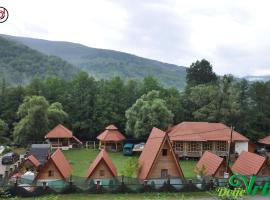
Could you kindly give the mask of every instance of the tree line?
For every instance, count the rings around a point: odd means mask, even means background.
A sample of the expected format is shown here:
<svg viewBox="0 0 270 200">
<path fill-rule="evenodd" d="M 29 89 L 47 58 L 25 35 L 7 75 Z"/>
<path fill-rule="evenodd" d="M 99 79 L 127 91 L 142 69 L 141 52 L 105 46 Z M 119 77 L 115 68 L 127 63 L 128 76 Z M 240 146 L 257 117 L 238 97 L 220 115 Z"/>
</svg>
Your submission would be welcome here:
<svg viewBox="0 0 270 200">
<path fill-rule="evenodd" d="M 28 85 L 8 86 L 2 80 L 0 94 L 0 137 L 1 143 L 25 144 L 30 141 L 42 141 L 45 134 L 57 124 L 62 123 L 73 131 L 75 136 L 83 140 L 94 140 L 99 133 L 109 124 L 114 124 L 130 138 L 146 139 L 153 126 L 165 130 L 172 125 L 184 121 L 197 121 L 220 122 L 234 126 L 236 130 L 245 135 L 254 141 L 265 136 L 270 133 L 270 82 L 251 82 L 234 78 L 232 75 L 217 76 L 213 71 L 212 66 L 206 59 L 193 63 L 187 70 L 187 86 L 182 92 L 174 88 L 164 88 L 153 76 L 145 77 L 142 81 L 132 80 L 125 81 L 118 77 L 114 77 L 110 80 L 96 80 L 87 73 L 83 72 L 78 73 L 71 81 L 56 77 L 49 77 L 42 79 L 34 77 Z"/>
</svg>

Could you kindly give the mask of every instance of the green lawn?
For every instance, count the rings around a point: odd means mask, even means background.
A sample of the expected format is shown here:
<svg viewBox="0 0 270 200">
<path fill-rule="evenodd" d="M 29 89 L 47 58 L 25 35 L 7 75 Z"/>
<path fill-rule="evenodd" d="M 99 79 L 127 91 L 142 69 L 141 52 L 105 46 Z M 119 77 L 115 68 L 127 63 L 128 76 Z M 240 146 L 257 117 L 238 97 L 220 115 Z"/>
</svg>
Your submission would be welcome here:
<svg viewBox="0 0 270 200">
<path fill-rule="evenodd" d="M 68 200 L 140 200 L 191 200 L 204 198 L 205 200 L 211 196 L 207 193 L 197 192 L 199 193 L 184 193 L 186 194 L 180 193 L 150 193 L 130 194 L 75 194 L 57 195 L 40 197 L 24 198 L 18 198 L 17 196 L 16 200 L 63 200 L 61 199 Z"/>
<path fill-rule="evenodd" d="M 73 167 L 73 175 L 76 176 L 84 177 L 87 175 L 87 171 L 90 164 L 96 157 L 99 152 L 98 150 L 86 149 L 74 149 L 72 150 L 64 151 L 66 158 L 69 160 Z M 124 162 L 130 157 L 126 156 L 123 156 L 121 152 L 117 153 L 109 153 L 109 155 L 112 160 L 116 166 L 119 174 L 121 172 L 124 166 Z M 194 161 L 180 161 L 180 164 L 186 178 L 187 177 L 193 177 L 195 176 L 194 169 L 196 162 Z M 139 157 L 134 157 L 135 160 Z"/>
</svg>

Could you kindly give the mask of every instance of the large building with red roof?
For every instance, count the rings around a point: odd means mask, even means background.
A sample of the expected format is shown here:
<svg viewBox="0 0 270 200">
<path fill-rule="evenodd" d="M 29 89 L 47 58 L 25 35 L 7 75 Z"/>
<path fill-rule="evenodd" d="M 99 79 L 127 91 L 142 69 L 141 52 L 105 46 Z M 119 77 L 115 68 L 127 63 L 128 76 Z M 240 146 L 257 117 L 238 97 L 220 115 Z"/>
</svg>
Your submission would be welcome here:
<svg viewBox="0 0 270 200">
<path fill-rule="evenodd" d="M 259 140 L 258 142 L 262 144 L 267 145 L 267 146 L 270 145 L 270 136 L 268 136 L 264 138 Z"/>
<path fill-rule="evenodd" d="M 98 135 L 97 139 L 98 139 L 100 143 L 99 145 L 99 149 L 105 149 L 108 151 L 121 151 L 123 146 L 122 142 L 126 139 L 125 136 L 121 133 L 119 132 L 117 127 L 113 125 L 110 125 L 105 128 L 105 130 L 99 135 Z"/>
<path fill-rule="evenodd" d="M 270 166 L 269 162 L 266 157 L 261 156 L 254 153 L 248 152 L 242 152 L 231 168 L 234 173 L 238 173 L 238 174 L 246 176 L 250 176 L 255 175 L 261 177 L 266 176 L 270 176 Z"/>
<path fill-rule="evenodd" d="M 51 156 L 47 161 L 43 167 L 42 167 L 37 175 L 35 180 L 40 183 L 47 182 L 47 183 L 51 182 L 60 181 L 67 181 L 69 177 L 70 177 L 72 172 L 72 168 L 70 164 L 66 158 L 65 157 L 63 153 L 60 149 L 57 149 Z"/>
<path fill-rule="evenodd" d="M 110 158 L 109 157 L 108 153 L 104 149 L 100 151 L 100 152 L 94 161 L 90 164 L 87 175 L 87 180 L 92 179 L 90 180 L 94 180 L 95 183 L 100 185 L 109 180 L 117 176 L 117 170 L 114 164 Z"/>
<path fill-rule="evenodd" d="M 175 151 L 179 157 L 201 157 L 204 151 L 210 151 L 214 153 L 219 156 L 227 156 L 231 133 L 231 128 L 221 123 L 197 122 L 182 122 L 172 127 L 167 131 Z M 237 132 L 233 131 L 231 148 L 233 152 L 235 152 L 239 154 L 243 151 L 249 151 L 249 139 Z"/>
<path fill-rule="evenodd" d="M 74 144 L 78 144 L 81 145 L 82 143 L 80 140 L 73 135 L 72 131 L 71 131 L 65 127 L 63 125 L 59 124 L 48 133 L 45 137 L 51 145 L 52 148 L 60 148 L 64 150 L 68 149 L 73 147 Z"/>
<path fill-rule="evenodd" d="M 146 143 L 142 153 L 139 159 L 139 163 L 138 178 L 142 181 L 152 182 L 152 181 L 156 182 L 160 182 L 162 184 L 165 180 L 169 178 L 174 179 L 180 179 L 184 177 L 184 176 L 177 158 L 171 145 L 168 135 L 164 132 L 157 128 L 153 128 Z"/>
<path fill-rule="evenodd" d="M 197 163 L 195 169 L 194 169 L 197 174 L 201 174 L 200 173 L 204 176 L 220 178 L 223 178 L 227 176 L 227 173 L 231 176 L 232 172 L 229 166 L 227 168 L 225 159 L 216 155 L 213 153 L 209 151 L 205 151 L 203 155 Z"/>
</svg>

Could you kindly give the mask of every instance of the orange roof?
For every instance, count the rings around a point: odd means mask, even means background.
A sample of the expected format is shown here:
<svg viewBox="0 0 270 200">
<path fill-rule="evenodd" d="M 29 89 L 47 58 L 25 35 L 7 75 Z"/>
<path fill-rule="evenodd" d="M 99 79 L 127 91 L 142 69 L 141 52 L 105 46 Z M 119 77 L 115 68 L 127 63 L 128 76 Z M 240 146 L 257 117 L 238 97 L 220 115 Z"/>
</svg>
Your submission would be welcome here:
<svg viewBox="0 0 270 200">
<path fill-rule="evenodd" d="M 31 162 L 35 167 L 39 167 L 41 163 L 37 160 L 35 156 L 31 155 L 27 157 L 25 161 L 27 161 L 27 160 Z"/>
<path fill-rule="evenodd" d="M 114 125 L 110 125 L 106 127 L 105 131 L 100 134 L 97 138 L 98 140 L 105 141 L 116 141 L 116 142 L 125 140 L 126 139 L 118 130 Z"/>
<path fill-rule="evenodd" d="M 145 145 L 142 153 L 140 157 L 139 158 L 139 164 L 140 168 L 138 176 L 141 180 L 147 179 L 149 173 L 152 167 L 153 166 L 157 156 L 160 151 L 162 146 L 167 139 L 169 142 L 168 142 L 170 146 L 171 151 L 174 152 L 170 142 L 168 137 L 166 133 L 159 129 L 154 127 L 151 132 Z M 174 153 L 173 152 L 173 156 L 177 165 L 178 165 L 179 173 L 183 178 L 183 173 L 181 169 L 178 161 Z"/>
<path fill-rule="evenodd" d="M 221 123 L 198 122 L 182 122 L 169 129 L 168 134 L 170 138 L 171 141 L 228 141 L 230 140 L 231 128 Z M 235 131 L 233 133 L 233 141 L 249 141 L 249 139 L 239 133 Z"/>
<path fill-rule="evenodd" d="M 103 148 L 103 151 L 102 149 L 96 158 L 91 164 L 88 170 L 88 173 L 87 178 L 90 178 L 94 172 L 96 168 L 99 164 L 100 162 L 104 161 L 104 162 L 107 166 L 111 172 L 113 176 L 117 176 L 117 170 L 111 159 L 110 159 L 108 154 Z"/>
<path fill-rule="evenodd" d="M 263 144 L 270 145 L 270 136 L 268 136 L 264 138 L 259 140 L 258 142 Z"/>
<path fill-rule="evenodd" d="M 197 162 L 195 170 L 199 168 L 199 169 L 203 166 L 205 166 L 206 167 L 205 176 L 214 176 L 221 165 L 224 161 L 224 159 L 220 157 L 209 151 L 205 151 L 204 153 L 198 162 Z"/>
<path fill-rule="evenodd" d="M 254 153 L 243 151 L 235 162 L 231 168 L 233 172 L 248 176 L 255 175 L 259 172 L 264 163 L 267 161 L 265 157 L 258 155 Z"/>
<path fill-rule="evenodd" d="M 60 124 L 58 125 L 49 132 L 45 137 L 46 138 L 72 138 L 73 134 L 70 130 L 63 126 L 63 125 Z"/>
<path fill-rule="evenodd" d="M 82 144 L 82 143 L 79 139 L 74 136 L 73 135 L 72 131 L 71 131 L 64 126 L 60 124 L 58 125 L 49 132 L 45 137 L 46 139 L 49 138 L 49 139 L 52 138 L 71 138 L 77 141 L 77 142 Z"/>
<path fill-rule="evenodd" d="M 40 172 L 37 176 L 37 180 L 39 176 L 40 173 L 41 175 L 42 171 L 46 170 L 48 165 L 51 163 L 53 163 L 55 165 L 59 172 L 65 180 L 68 176 L 69 178 L 72 172 L 72 168 L 68 161 L 66 159 L 64 155 L 60 149 L 57 149 L 52 155 L 48 161 L 47 160 L 45 164 L 42 168 Z"/>
</svg>

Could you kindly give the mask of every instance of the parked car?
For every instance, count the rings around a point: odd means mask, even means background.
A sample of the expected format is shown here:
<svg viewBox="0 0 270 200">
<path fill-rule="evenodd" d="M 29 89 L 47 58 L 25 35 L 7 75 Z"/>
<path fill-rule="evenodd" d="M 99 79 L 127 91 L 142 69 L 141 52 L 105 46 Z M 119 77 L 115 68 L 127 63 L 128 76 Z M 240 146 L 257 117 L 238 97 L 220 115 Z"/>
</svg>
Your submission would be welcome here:
<svg viewBox="0 0 270 200">
<path fill-rule="evenodd" d="M 8 154 L 3 155 L 2 160 L 2 164 L 5 165 L 9 164 L 13 164 L 18 161 L 20 157 L 19 154 L 18 154 L 14 152 L 9 152 L 11 153 L 6 153 Z"/>
<path fill-rule="evenodd" d="M 134 144 L 128 143 L 124 145 L 123 150 L 123 155 L 127 156 L 131 156 L 133 153 L 133 148 Z"/>
</svg>

